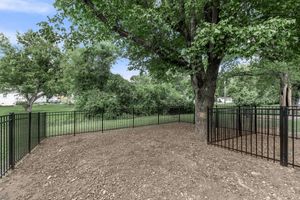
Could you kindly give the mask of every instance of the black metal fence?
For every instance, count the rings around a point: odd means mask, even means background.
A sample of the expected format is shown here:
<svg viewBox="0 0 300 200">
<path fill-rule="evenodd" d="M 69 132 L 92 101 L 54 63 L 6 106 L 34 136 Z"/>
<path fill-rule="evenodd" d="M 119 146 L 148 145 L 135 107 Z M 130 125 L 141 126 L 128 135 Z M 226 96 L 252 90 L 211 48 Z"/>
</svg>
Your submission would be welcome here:
<svg viewBox="0 0 300 200">
<path fill-rule="evenodd" d="M 294 167 L 300 167 L 300 107 L 234 107 L 218 108 L 208 109 L 208 121 L 207 125 L 208 131 L 207 143 L 258 157 L 265 158 L 269 160 L 278 161 L 285 166 L 290 165 Z"/>
<path fill-rule="evenodd" d="M 149 125 L 163 124 L 166 123 L 183 122 L 194 123 L 194 118 L 195 118 L 193 109 L 189 108 L 175 107 L 162 108 L 158 108 L 155 113 L 147 113 L 146 108 L 141 108 L 136 107 L 132 108 L 122 108 L 122 112 L 117 112 L 123 114 L 117 115 L 103 111 L 95 115 L 88 112 L 77 111 L 57 112 L 50 112 L 46 113 L 47 117 L 46 122 L 46 137 L 51 137 L 55 136 L 75 134 L 89 132 L 96 132 L 100 131 L 103 132 L 109 130 L 125 128 L 131 128 Z"/>
<path fill-rule="evenodd" d="M 146 108 L 122 108 L 122 114 L 107 113 L 104 110 L 97 114 L 92 114 L 88 112 L 77 111 L 38 113 L 22 113 L 0 116 L 0 177 L 6 174 L 9 169 L 13 169 L 16 163 L 29 153 L 44 139 L 48 137 L 67 135 L 74 135 L 87 132 L 103 132 L 108 130 L 126 128 L 132 128 L 142 126 L 169 123 L 180 122 L 195 123 L 195 117 L 193 108 L 174 107 L 162 108 L 158 108 L 156 113 L 148 113 Z M 233 107 L 221 108 L 216 108 L 208 109 L 208 144 L 214 145 L 237 151 L 259 157 L 275 161 L 279 161 L 284 166 L 289 165 L 300 168 L 300 107 Z"/>
<path fill-rule="evenodd" d="M 4 116 L 0 116 L 0 177 L 2 177 L 9 169 L 13 169 L 16 163 L 26 155 L 46 137 L 46 113 L 24 113 L 16 114 L 12 113 Z"/>
<path fill-rule="evenodd" d="M 195 118 L 193 108 L 175 107 L 161 108 L 157 108 L 157 113 L 148 113 L 146 108 L 122 108 L 122 114 L 107 113 L 104 110 L 97 114 L 92 114 L 88 112 L 77 111 L 59 112 L 35 113 L 22 113 L 16 114 L 12 113 L 4 116 L 0 116 L 0 178 L 7 173 L 9 169 L 14 169 L 15 164 L 26 155 L 44 139 L 48 137 L 67 135 L 74 135 L 87 132 L 103 132 L 108 130 L 126 128 L 132 128 L 142 126 L 168 123 L 181 122 L 194 123 Z"/>
</svg>

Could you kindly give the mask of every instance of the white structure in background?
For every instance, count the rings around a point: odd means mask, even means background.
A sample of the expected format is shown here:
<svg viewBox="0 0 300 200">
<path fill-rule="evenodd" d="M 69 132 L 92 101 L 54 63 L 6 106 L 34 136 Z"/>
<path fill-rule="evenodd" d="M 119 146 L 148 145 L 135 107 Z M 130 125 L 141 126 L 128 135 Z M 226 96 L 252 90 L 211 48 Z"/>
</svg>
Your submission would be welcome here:
<svg viewBox="0 0 300 200">
<path fill-rule="evenodd" d="M 25 100 L 25 98 L 16 92 L 9 92 L 5 93 L 0 93 L 0 106 L 9 106 L 16 105 L 17 102 L 24 102 Z M 47 101 L 47 100 L 46 96 L 43 96 L 35 101 L 35 103 L 46 103 Z"/>
<path fill-rule="evenodd" d="M 233 103 L 233 99 L 230 97 L 218 97 L 217 99 L 217 103 L 221 103 L 225 104 L 229 103 Z"/>
<path fill-rule="evenodd" d="M 19 96 L 18 94 L 14 92 L 9 92 L 11 93 L 1 93 L 0 96 L 0 105 L 2 106 L 6 106 L 15 105 Z"/>
<path fill-rule="evenodd" d="M 60 99 L 61 103 L 68 104 L 74 104 L 75 102 L 74 95 L 73 94 L 70 96 L 60 96 Z"/>
<path fill-rule="evenodd" d="M 52 97 L 49 99 L 48 98 L 48 103 L 60 103 L 61 101 L 59 97 L 54 96 Z"/>
<path fill-rule="evenodd" d="M 47 103 L 47 97 L 45 96 L 43 96 L 41 97 L 34 102 L 35 103 L 39 104 L 40 103 Z M 24 98 L 24 100 L 25 100 L 25 99 Z"/>
<path fill-rule="evenodd" d="M 216 99 L 216 103 L 222 104 L 226 104 L 229 103 L 227 104 L 233 103 L 233 99 L 231 97 L 227 97 L 227 89 L 226 87 L 227 83 L 225 79 L 224 83 L 223 94 L 224 96 L 223 97 L 219 97 Z"/>
</svg>

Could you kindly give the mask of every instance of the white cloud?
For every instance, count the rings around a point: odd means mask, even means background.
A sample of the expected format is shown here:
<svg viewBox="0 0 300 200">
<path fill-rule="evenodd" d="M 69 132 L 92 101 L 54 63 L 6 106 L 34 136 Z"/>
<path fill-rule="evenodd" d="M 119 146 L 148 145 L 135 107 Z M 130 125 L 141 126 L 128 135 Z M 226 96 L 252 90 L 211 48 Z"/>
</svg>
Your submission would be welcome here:
<svg viewBox="0 0 300 200">
<path fill-rule="evenodd" d="M 42 2 L 37 0 L 0 0 L 0 10 L 7 11 L 19 12 L 26 13 L 46 14 L 49 14 L 54 12 L 54 7 L 49 3 Z"/>
</svg>

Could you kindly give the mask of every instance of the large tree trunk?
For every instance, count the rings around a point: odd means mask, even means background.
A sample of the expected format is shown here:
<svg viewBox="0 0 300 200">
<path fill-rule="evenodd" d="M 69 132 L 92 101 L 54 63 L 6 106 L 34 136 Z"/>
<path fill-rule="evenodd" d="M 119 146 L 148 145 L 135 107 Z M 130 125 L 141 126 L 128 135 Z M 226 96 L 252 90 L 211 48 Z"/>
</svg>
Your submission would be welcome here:
<svg viewBox="0 0 300 200">
<path fill-rule="evenodd" d="M 289 77 L 287 73 L 284 73 L 280 75 L 280 106 L 292 106 L 292 91 L 291 86 L 289 82 Z"/>
<path fill-rule="evenodd" d="M 214 103 L 214 98 L 216 89 L 216 85 L 220 64 L 224 53 L 220 50 L 215 52 L 215 46 L 211 41 L 207 46 L 207 56 L 208 60 L 207 68 L 203 66 L 202 61 L 202 57 L 196 59 L 192 68 L 196 71 L 192 76 L 192 84 L 194 89 L 195 97 L 195 128 L 196 134 L 199 134 L 201 140 L 205 141 L 207 137 L 207 109 L 213 107 Z M 217 24 L 220 20 L 219 15 L 219 1 L 213 1 L 207 3 L 204 8 L 205 17 L 204 17 L 206 22 L 213 24 Z M 198 67 L 196 63 L 198 63 Z"/>
<path fill-rule="evenodd" d="M 33 105 L 35 101 L 44 95 L 44 93 L 42 92 L 36 92 L 38 93 L 30 94 L 26 94 L 24 95 L 26 100 L 26 102 L 23 106 L 26 112 L 31 112 L 32 110 Z"/>
<path fill-rule="evenodd" d="M 195 95 L 195 128 L 196 134 L 199 134 L 202 141 L 205 141 L 207 137 L 207 109 L 213 107 L 215 98 L 214 99 L 216 88 L 216 86 L 219 68 L 221 60 L 222 59 L 218 59 L 214 58 L 209 61 L 208 68 L 206 72 L 198 72 L 193 75 L 192 76 L 192 84 L 194 89 Z"/>
<path fill-rule="evenodd" d="M 30 97 L 29 97 L 28 93 L 26 96 L 25 94 L 26 101 L 24 105 L 23 106 L 26 112 L 32 112 L 32 108 L 35 101 L 43 95 L 43 93 L 38 93 L 40 94 L 35 94 Z"/>
<path fill-rule="evenodd" d="M 26 112 L 32 112 L 33 102 L 26 102 L 23 106 Z"/>
</svg>

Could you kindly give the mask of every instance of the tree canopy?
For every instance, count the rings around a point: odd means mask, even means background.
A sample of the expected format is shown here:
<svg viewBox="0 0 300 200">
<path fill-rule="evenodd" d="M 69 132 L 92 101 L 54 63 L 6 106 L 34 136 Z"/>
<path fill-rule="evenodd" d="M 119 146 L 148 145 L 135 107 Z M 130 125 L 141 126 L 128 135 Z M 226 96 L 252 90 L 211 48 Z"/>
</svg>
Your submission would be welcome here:
<svg viewBox="0 0 300 200">
<path fill-rule="evenodd" d="M 66 85 L 71 93 L 80 93 L 88 90 L 95 89 L 103 90 L 105 85 L 107 84 L 108 78 L 110 74 L 110 70 L 117 57 L 117 49 L 109 42 L 102 42 L 91 46 L 83 47 L 79 47 L 69 51 L 64 55 L 64 59 L 61 65 L 64 70 L 64 77 Z"/>
<path fill-rule="evenodd" d="M 73 31 L 72 41 L 91 41 L 105 39 L 114 39 L 116 43 L 126 50 L 126 54 L 131 60 L 132 68 L 145 69 L 162 77 L 168 72 L 173 71 L 183 72 L 191 76 L 191 83 L 195 92 L 196 124 L 197 131 L 205 135 L 205 110 L 213 105 L 218 75 L 221 63 L 226 56 L 263 57 L 272 60 L 287 58 L 298 42 L 299 1 L 268 0 L 264 1 L 258 0 L 249 1 L 233 0 L 181 0 L 177 1 L 167 0 L 134 1 L 130 0 L 121 1 L 117 0 L 106 1 L 102 0 L 56 0 L 55 6 L 60 10 L 62 15 L 68 17 L 76 27 Z"/>
<path fill-rule="evenodd" d="M 0 33 L 0 81 L 1 89 L 5 91 L 16 91 L 22 95 L 26 100 L 24 106 L 27 111 L 31 111 L 33 103 L 39 98 L 45 95 L 50 96 L 59 93 L 60 89 L 61 71 L 59 66 L 61 55 L 61 51 L 58 46 L 57 41 L 53 35 L 45 34 L 38 31 L 36 32 L 30 30 L 23 34 L 17 34 L 17 45 L 15 46 L 10 43 L 7 37 Z"/>
<path fill-rule="evenodd" d="M 137 113 L 149 114 L 156 113 L 159 107 L 165 108 L 179 105 L 188 108 L 193 108 L 192 104 L 194 97 L 190 85 L 188 84 L 189 80 L 186 76 L 177 74 L 168 80 L 159 80 L 147 74 L 132 77 L 130 81 L 125 79 L 120 74 L 112 74 L 110 70 L 116 58 L 118 51 L 113 47 L 111 43 L 106 42 L 90 47 L 79 47 L 66 53 L 61 64 L 63 70 L 65 90 L 75 97 L 75 102 L 77 109 L 87 111 L 94 115 L 101 114 L 104 108 L 108 117 L 115 117 L 127 113 L 132 113 L 132 109 L 135 109 Z"/>
</svg>

